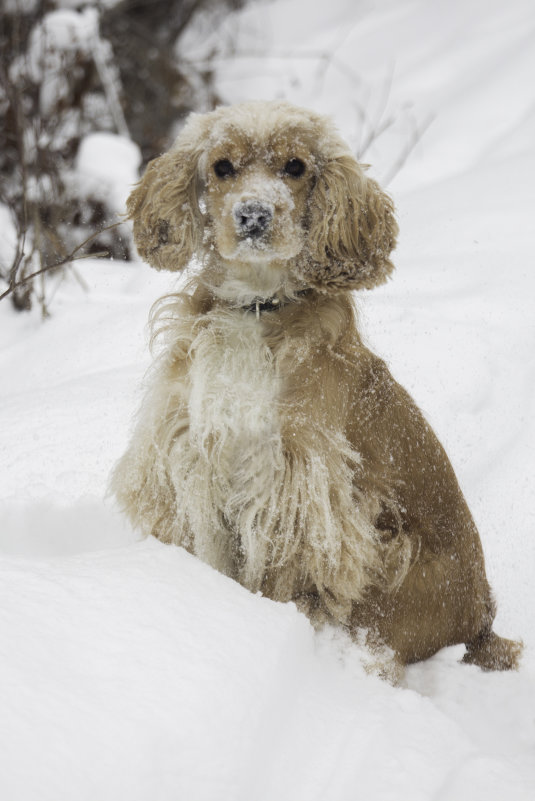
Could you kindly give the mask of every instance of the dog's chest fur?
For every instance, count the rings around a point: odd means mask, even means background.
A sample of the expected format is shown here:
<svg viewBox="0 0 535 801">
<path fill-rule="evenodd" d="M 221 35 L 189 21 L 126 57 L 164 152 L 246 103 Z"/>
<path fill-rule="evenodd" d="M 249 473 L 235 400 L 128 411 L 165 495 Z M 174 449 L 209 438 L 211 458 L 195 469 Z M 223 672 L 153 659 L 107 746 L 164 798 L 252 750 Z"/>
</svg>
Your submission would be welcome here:
<svg viewBox="0 0 535 801">
<path fill-rule="evenodd" d="M 324 430 L 310 419 L 308 437 L 286 440 L 288 415 L 299 414 L 286 400 L 294 379 L 286 364 L 288 342 L 273 351 L 263 335 L 263 324 L 252 314 L 215 308 L 204 317 L 200 326 L 193 329 L 188 351 L 188 371 L 184 388 L 187 396 L 188 425 L 176 439 L 169 455 L 169 473 L 175 495 L 172 541 L 183 542 L 197 555 L 217 569 L 236 578 L 252 591 L 265 590 L 265 581 L 269 581 L 268 595 L 278 600 L 288 600 L 313 587 L 328 588 L 343 567 L 349 597 L 335 601 L 338 619 L 350 614 L 352 599 L 360 596 L 368 582 L 369 570 L 377 561 L 375 537 L 367 503 L 353 484 L 353 475 L 361 460 L 341 430 Z M 328 592 L 323 590 L 326 604 L 332 606 Z"/>
<path fill-rule="evenodd" d="M 280 452 L 280 427 L 278 409 L 280 385 L 275 358 L 262 336 L 262 325 L 253 314 L 225 310 L 212 312 L 210 323 L 196 336 L 191 351 L 193 357 L 189 373 L 190 385 L 189 403 L 190 445 L 201 455 L 210 460 L 214 481 L 220 489 L 236 491 L 247 486 L 249 491 L 262 494 L 262 484 L 273 480 L 276 468 L 274 461 Z"/>
</svg>

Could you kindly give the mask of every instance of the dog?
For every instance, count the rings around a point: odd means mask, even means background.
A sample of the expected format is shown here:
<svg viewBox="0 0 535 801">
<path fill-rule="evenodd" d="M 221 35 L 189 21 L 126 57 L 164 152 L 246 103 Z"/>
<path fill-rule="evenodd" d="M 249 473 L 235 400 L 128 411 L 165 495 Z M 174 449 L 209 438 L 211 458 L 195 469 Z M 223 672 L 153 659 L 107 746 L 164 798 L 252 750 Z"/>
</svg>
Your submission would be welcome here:
<svg viewBox="0 0 535 801">
<path fill-rule="evenodd" d="M 499 637 L 492 628 L 496 607 L 487 581 L 481 541 L 447 455 L 411 397 L 393 378 L 384 363 L 362 343 L 351 290 L 370 289 L 386 281 L 394 267 L 390 258 L 398 232 L 393 202 L 357 161 L 328 118 L 283 102 L 250 102 L 190 116 L 170 151 L 152 161 L 127 201 L 138 254 L 156 269 L 179 271 L 191 264 L 185 288 L 161 300 L 152 311 L 152 336 L 161 346 L 130 444 L 114 471 L 111 488 L 134 525 L 164 542 L 179 545 L 250 590 L 282 602 L 294 601 L 314 622 L 331 621 L 356 635 L 364 630 L 371 647 L 388 649 L 399 666 L 426 659 L 445 646 L 466 643 L 464 661 L 492 671 L 517 667 L 522 644 Z"/>
</svg>

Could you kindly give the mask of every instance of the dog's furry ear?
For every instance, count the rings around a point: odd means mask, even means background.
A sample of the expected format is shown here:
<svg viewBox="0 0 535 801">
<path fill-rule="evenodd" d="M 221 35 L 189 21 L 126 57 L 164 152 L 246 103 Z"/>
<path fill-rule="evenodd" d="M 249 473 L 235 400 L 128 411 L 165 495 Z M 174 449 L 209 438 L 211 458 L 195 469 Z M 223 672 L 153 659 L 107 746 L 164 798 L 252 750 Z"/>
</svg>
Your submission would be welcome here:
<svg viewBox="0 0 535 801">
<path fill-rule="evenodd" d="M 389 256 L 395 246 L 398 227 L 395 219 L 393 202 L 374 180 L 366 176 L 365 172 L 350 153 L 346 151 L 329 160 L 321 170 L 311 196 L 310 207 L 309 244 L 301 270 L 302 277 L 311 285 L 319 289 L 368 289 L 385 282 L 393 268 Z"/>
<path fill-rule="evenodd" d="M 178 270 L 184 268 L 202 243 L 204 223 L 198 200 L 199 188 L 198 165 L 204 149 L 204 136 L 203 115 L 192 115 L 170 151 L 150 162 L 141 180 L 127 200 L 128 219 L 132 219 L 135 244 L 141 257 L 157 269 Z"/>
</svg>

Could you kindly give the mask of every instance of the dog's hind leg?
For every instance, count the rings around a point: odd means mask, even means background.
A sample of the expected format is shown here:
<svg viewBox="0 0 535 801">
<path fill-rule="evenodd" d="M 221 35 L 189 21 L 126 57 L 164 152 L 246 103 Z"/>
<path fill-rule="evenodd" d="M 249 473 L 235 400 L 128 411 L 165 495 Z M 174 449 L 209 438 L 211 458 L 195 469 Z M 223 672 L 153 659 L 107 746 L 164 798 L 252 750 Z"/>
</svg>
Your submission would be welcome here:
<svg viewBox="0 0 535 801">
<path fill-rule="evenodd" d="M 468 664 L 474 664 L 487 671 L 510 670 L 518 668 L 523 648 L 523 643 L 500 637 L 490 629 L 482 631 L 474 640 L 466 644 L 467 650 L 462 661 Z"/>
<path fill-rule="evenodd" d="M 379 639 L 392 648 L 404 665 L 428 658 L 444 647 L 466 642 L 467 652 L 463 662 L 477 665 L 486 670 L 503 670 L 517 668 L 522 647 L 519 643 L 501 638 L 491 630 L 495 614 L 495 604 L 485 575 L 482 561 L 467 559 L 461 567 L 454 552 L 445 552 L 438 555 L 428 553 L 412 566 L 400 588 L 391 594 L 372 589 L 365 604 L 355 604 L 353 625 L 375 630 Z"/>
</svg>

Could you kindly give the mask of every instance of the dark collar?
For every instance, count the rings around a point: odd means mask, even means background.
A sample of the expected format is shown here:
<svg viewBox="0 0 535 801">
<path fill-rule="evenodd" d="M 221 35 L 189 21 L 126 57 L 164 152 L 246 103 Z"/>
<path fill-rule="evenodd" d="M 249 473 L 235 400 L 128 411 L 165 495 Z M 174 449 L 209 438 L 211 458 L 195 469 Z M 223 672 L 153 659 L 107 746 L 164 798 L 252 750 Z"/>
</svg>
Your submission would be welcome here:
<svg viewBox="0 0 535 801">
<path fill-rule="evenodd" d="M 274 296 L 270 298 L 264 299 L 259 297 L 254 299 L 252 303 L 251 303 L 240 308 L 244 311 L 254 313 L 259 317 L 261 312 L 269 312 L 276 311 L 288 304 L 294 302 L 297 298 L 302 297 L 309 293 L 311 291 L 307 289 L 296 292 L 294 298 L 290 299 L 287 298 L 281 299 Z"/>
</svg>

